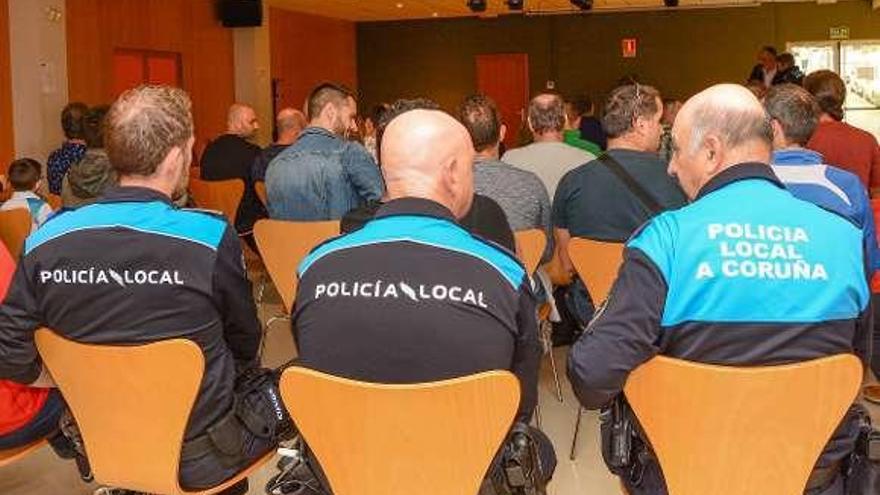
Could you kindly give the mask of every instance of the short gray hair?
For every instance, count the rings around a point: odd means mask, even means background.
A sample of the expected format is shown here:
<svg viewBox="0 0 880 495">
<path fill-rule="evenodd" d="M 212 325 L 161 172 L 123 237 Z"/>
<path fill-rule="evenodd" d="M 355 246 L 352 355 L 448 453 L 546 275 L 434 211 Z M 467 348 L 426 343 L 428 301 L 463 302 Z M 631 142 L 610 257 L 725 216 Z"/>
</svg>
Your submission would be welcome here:
<svg viewBox="0 0 880 495">
<path fill-rule="evenodd" d="M 535 134 L 543 134 L 549 132 L 562 132 L 565 127 L 566 118 L 564 102 L 561 96 L 549 93 L 536 95 L 530 102 L 528 112 L 528 118 L 529 124 Z"/>
<path fill-rule="evenodd" d="M 773 134 L 770 117 L 760 108 L 748 108 L 705 102 L 694 110 L 691 129 L 691 137 L 690 148 L 693 153 L 703 142 L 707 135 L 714 134 L 718 136 L 728 148 L 735 148 L 752 141 L 758 141 L 772 148 Z"/>
</svg>

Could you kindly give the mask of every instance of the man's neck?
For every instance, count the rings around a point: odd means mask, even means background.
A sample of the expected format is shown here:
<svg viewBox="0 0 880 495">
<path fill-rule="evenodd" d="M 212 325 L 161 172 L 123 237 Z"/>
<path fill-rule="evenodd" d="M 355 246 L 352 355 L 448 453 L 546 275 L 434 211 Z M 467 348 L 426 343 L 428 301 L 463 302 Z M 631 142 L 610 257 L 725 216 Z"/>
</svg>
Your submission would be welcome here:
<svg viewBox="0 0 880 495">
<path fill-rule="evenodd" d="M 168 197 L 169 199 L 172 198 L 173 188 L 168 187 L 153 178 L 138 176 L 121 176 L 119 179 L 119 187 L 139 187 L 154 190 Z"/>
<path fill-rule="evenodd" d="M 496 145 L 490 148 L 480 152 L 477 152 L 475 156 L 475 160 L 481 160 L 485 161 L 492 160 L 499 160 L 499 147 L 496 143 Z"/>
<path fill-rule="evenodd" d="M 628 150 L 632 151 L 645 152 L 644 146 L 628 135 L 615 138 L 609 138 L 607 147 L 609 151 L 613 149 L 622 150 Z"/>
<path fill-rule="evenodd" d="M 828 114 L 823 112 L 820 116 L 819 120 L 820 122 L 821 123 L 838 122 L 835 118 Z"/>
<path fill-rule="evenodd" d="M 562 131 L 553 131 L 549 132 L 540 134 L 534 134 L 534 143 L 543 143 L 564 142 L 564 136 Z"/>
</svg>

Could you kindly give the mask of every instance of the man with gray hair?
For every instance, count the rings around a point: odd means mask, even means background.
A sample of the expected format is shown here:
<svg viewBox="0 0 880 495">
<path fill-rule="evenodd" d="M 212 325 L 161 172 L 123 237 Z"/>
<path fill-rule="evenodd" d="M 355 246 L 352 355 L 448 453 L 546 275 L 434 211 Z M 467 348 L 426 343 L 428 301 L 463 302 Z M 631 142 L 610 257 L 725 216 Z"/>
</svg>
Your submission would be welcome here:
<svg viewBox="0 0 880 495">
<path fill-rule="evenodd" d="M 869 299 L 860 229 L 846 218 L 793 197 L 769 168 L 773 138 L 771 123 L 757 99 L 744 87 L 720 84 L 695 96 L 684 105 L 673 127 L 673 157 L 668 169 L 681 183 L 692 205 L 656 216 L 628 241 L 618 277 L 603 308 L 571 350 L 567 372 L 579 401 L 590 410 L 614 405 L 631 371 L 658 354 L 694 362 L 733 366 L 775 365 L 800 362 L 842 353 L 854 353 L 865 359 L 870 348 Z M 854 406 L 830 440 L 809 478 L 805 494 L 842 495 L 844 482 L 841 467 L 853 450 L 858 431 L 858 412 Z M 663 476 L 646 439 L 633 443 L 629 465 L 611 467 L 632 495 L 656 495 L 668 493 Z M 618 441 L 608 422 L 600 425 L 612 442 Z M 633 421 L 632 413 L 622 413 L 622 421 Z"/>
<path fill-rule="evenodd" d="M 549 197 L 553 198 L 560 179 L 569 171 L 594 159 L 595 155 L 564 143 L 564 131 L 566 127 L 566 117 L 564 101 L 558 94 L 543 93 L 534 97 L 529 104 L 527 122 L 534 139 L 532 144 L 507 151 L 500 160 L 511 165 L 535 173 L 541 180 L 547 189 Z"/>
</svg>

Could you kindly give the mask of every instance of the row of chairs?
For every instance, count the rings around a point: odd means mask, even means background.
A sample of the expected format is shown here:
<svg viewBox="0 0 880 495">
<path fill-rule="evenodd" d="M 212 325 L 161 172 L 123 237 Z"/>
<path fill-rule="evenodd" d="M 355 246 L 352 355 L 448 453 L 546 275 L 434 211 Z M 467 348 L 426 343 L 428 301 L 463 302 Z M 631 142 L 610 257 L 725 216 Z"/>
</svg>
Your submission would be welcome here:
<svg viewBox="0 0 880 495">
<path fill-rule="evenodd" d="M 861 366 L 853 356 L 842 356 L 785 367 L 741 369 L 697 365 L 664 358 L 654 359 L 632 374 L 625 391 L 655 449 L 673 494 L 720 493 L 796 493 L 803 488 L 814 460 L 856 394 L 861 378 Z M 309 434 L 308 420 L 297 417 L 297 423 L 324 466 L 336 494 L 411 493 L 417 486 L 422 493 L 475 493 L 475 489 L 453 490 L 447 486 L 404 475 L 406 459 L 424 459 L 440 439 L 423 437 L 422 433 L 455 431 L 455 427 L 423 428 L 423 424 L 442 424 L 443 419 L 428 415 L 442 404 L 459 404 L 432 394 L 438 383 L 414 386 L 424 393 L 424 411 L 411 403 L 397 403 L 365 415 L 364 402 L 374 404 L 374 393 L 395 389 L 404 396 L 413 392 L 412 386 L 392 386 L 352 382 L 293 368 L 319 380 L 345 384 L 344 393 L 329 396 L 318 388 L 282 392 L 293 413 L 297 403 L 311 403 L 320 432 Z M 254 228 L 258 246 L 288 315 L 295 295 L 295 266 L 314 244 L 339 232 L 337 222 L 300 225 L 295 233 L 289 222 L 263 221 Z M 604 300 L 620 264 L 621 246 L 576 239 L 569 248 L 573 263 L 597 302 Z M 168 460 L 161 476 L 155 472 L 136 473 L 119 478 L 95 467 L 96 478 L 103 483 L 141 489 L 129 476 L 166 480 L 160 493 L 174 493 L 169 480 L 176 482 L 176 460 Z M 543 232 L 517 234 L 518 252 L 532 273 L 543 251 Z M 457 457 L 476 470 L 477 483 L 486 466 L 478 457 L 462 457 L 462 440 L 474 436 L 470 434 L 457 438 L 453 457 L 432 459 L 445 464 Z M 478 413 L 493 408 L 483 404 L 473 410 L 456 409 L 451 415 L 462 421 L 489 421 Z M 41 349 L 54 339 L 62 343 L 55 347 L 78 346 L 42 330 L 37 342 Z M 84 437 L 111 443 L 103 425 L 90 436 L 83 427 Z M 382 445 L 381 452 L 351 452 L 352 445 Z M 383 471 L 374 461 L 392 458 L 398 471 Z M 0 465 L 20 458 L 25 452 L 0 453 Z M 222 209 L 198 197 L 198 184 L 192 191 L 198 202 L 207 208 Z M 389 442 L 388 429 L 404 435 L 400 444 Z M 369 486 L 364 486 L 364 474 L 351 466 L 362 466 L 371 473 Z M 731 483 L 729 472 L 750 473 L 739 482 Z M 87 413 L 70 404 L 78 421 Z M 145 463 L 119 463 L 121 471 Z M 347 474 L 354 480 L 350 490 L 343 488 Z M 402 455 L 403 449 L 414 446 L 418 452 Z M 180 445 L 175 432 L 167 445 Z M 71 393 L 60 379 L 59 384 L 66 397 Z M 160 405 L 168 400 L 167 389 L 162 391 Z M 490 404 L 504 403 L 503 399 L 493 395 Z M 96 402 L 93 396 L 84 402 L 84 409 Z M 779 412 L 772 418 L 765 418 L 767 410 Z M 328 466 L 345 459 L 338 470 Z M 167 413 L 154 412 L 150 417 L 167 417 Z M 415 472 L 428 470 L 421 461 Z M 393 487 L 386 484 L 392 478 L 400 483 Z M 91 383 L 80 392 L 90 395 Z M 424 486 L 437 486 L 439 491 L 425 490 Z M 54 374 L 52 360 L 43 356 Z M 756 396 L 766 403 L 755 407 Z M 412 432 L 399 426 L 413 424 Z M 793 446 L 790 438 L 804 439 Z M 112 419 L 104 415 L 97 425 Z M 97 362 L 77 357 L 76 362 Z M 515 405 L 518 395 L 507 397 Z M 311 445 L 326 440 L 321 448 Z M 85 376 L 71 381 L 81 383 Z M 191 408 L 190 400 L 182 410 Z M 345 416 L 355 410 L 354 418 Z M 78 357 L 80 350 L 70 349 Z M 786 452 L 780 460 L 780 448 Z"/>
</svg>

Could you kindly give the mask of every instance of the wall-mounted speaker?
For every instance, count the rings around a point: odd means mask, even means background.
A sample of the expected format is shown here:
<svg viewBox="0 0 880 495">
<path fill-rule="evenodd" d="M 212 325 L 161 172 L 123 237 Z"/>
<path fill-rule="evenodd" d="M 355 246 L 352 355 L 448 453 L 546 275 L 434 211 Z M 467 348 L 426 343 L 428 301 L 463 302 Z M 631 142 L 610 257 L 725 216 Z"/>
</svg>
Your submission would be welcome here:
<svg viewBox="0 0 880 495">
<path fill-rule="evenodd" d="M 216 8 L 218 17 L 221 21 L 224 27 L 258 27 L 262 25 L 263 13 L 262 0 L 217 0 Z"/>
</svg>

